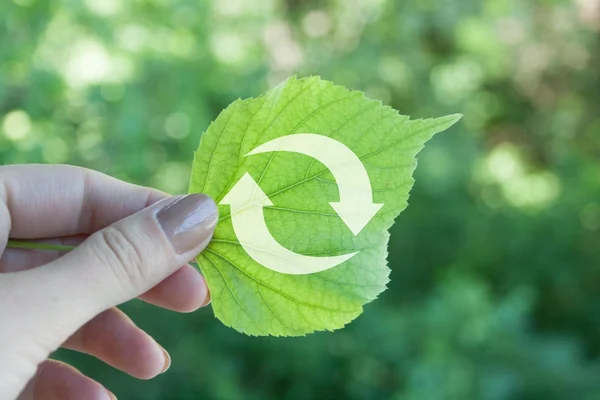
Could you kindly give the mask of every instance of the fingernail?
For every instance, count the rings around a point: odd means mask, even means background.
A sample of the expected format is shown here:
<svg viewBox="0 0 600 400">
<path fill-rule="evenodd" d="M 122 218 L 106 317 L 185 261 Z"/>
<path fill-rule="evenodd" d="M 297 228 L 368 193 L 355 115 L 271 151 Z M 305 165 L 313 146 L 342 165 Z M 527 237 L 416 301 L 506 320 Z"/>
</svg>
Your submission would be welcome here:
<svg viewBox="0 0 600 400">
<path fill-rule="evenodd" d="M 169 368 L 171 364 L 171 359 L 169 354 L 165 349 L 161 347 L 164 357 L 164 366 L 161 372 L 161 374 L 167 371 Z"/>
<path fill-rule="evenodd" d="M 209 305 L 211 302 L 211 297 L 209 293 L 208 294 L 208 291 L 205 299 L 202 305 L 201 306 L 201 307 L 205 307 Z"/>
<path fill-rule="evenodd" d="M 218 220 L 218 210 L 213 200 L 209 197 L 203 194 L 192 194 L 183 197 L 170 204 L 166 207 L 157 213 L 157 219 L 163 231 L 169 239 L 175 251 L 179 254 L 185 253 L 192 250 L 197 247 L 202 243 L 210 239 Z"/>
<path fill-rule="evenodd" d="M 116 396 L 111 392 L 107 390 L 109 397 L 112 400 L 118 400 Z"/>
</svg>

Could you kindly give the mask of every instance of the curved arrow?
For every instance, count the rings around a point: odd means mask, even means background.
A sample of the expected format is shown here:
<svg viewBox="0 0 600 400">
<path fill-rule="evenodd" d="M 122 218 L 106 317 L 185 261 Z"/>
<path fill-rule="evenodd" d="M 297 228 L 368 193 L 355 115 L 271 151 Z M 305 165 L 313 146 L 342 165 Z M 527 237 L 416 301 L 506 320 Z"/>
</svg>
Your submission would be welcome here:
<svg viewBox="0 0 600 400">
<path fill-rule="evenodd" d="M 335 211 L 352 232 L 357 235 L 384 205 L 373 203 L 371 186 L 367 172 L 360 160 L 350 149 L 340 142 L 329 137 L 310 133 L 300 133 L 277 138 L 259 146 L 245 156 L 268 152 L 281 151 L 300 153 L 314 158 L 324 164 L 332 174 L 338 186 L 340 195 L 340 201 L 329 203 Z"/>
<path fill-rule="evenodd" d="M 274 205 L 250 175 L 246 173 L 234 186 L 222 200 L 219 204 L 229 204 L 231 208 L 231 217 L 233 228 L 239 242 L 250 257 L 265 267 L 277 272 L 289 274 L 308 274 L 323 271 L 338 265 L 354 256 L 357 252 L 337 256 L 323 257 L 307 256 L 290 251 L 278 243 L 269 232 L 264 219 L 263 207 Z"/>
</svg>

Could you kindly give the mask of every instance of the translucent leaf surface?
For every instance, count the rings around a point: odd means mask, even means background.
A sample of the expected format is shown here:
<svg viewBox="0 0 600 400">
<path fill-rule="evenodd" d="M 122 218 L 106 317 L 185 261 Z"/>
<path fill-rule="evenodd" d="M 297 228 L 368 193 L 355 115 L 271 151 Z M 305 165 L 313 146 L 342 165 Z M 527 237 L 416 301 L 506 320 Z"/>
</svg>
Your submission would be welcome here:
<svg viewBox="0 0 600 400">
<path fill-rule="evenodd" d="M 363 305 L 373 300 L 386 288 L 389 272 L 386 260 L 389 229 L 400 212 L 406 207 L 418 153 L 432 136 L 454 124 L 461 116 L 456 115 L 424 120 L 411 120 L 377 101 L 366 99 L 362 93 L 346 89 L 315 77 L 301 79 L 291 78 L 261 97 L 236 101 L 223 111 L 203 135 L 194 159 L 190 191 L 207 193 L 219 203 L 245 174 L 249 174 L 273 204 L 264 208 L 264 219 L 269 231 L 277 242 L 289 250 L 299 254 L 323 257 L 359 252 L 342 264 L 321 272 L 302 275 L 291 275 L 273 271 L 254 261 L 240 244 L 233 229 L 230 205 L 219 204 L 220 219 L 212 243 L 197 259 L 210 288 L 215 315 L 226 325 L 246 334 L 290 336 L 340 328 L 361 314 Z M 384 205 L 357 235 L 352 232 L 329 203 L 340 201 L 339 188 L 330 171 L 316 159 L 302 154 L 279 151 L 248 155 L 253 149 L 276 138 L 301 133 L 312 133 L 330 137 L 344 144 L 358 156 L 367 172 L 372 188 L 373 202 Z"/>
</svg>

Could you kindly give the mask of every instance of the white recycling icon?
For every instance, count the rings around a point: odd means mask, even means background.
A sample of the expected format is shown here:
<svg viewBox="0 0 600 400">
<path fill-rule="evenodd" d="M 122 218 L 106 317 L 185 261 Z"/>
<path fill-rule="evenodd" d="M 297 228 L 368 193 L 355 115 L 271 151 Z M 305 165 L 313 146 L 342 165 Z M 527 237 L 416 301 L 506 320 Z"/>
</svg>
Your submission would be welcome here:
<svg viewBox="0 0 600 400">
<path fill-rule="evenodd" d="M 329 203 L 354 235 L 358 235 L 384 205 L 374 203 L 370 181 L 366 169 L 358 157 L 350 149 L 340 142 L 327 136 L 310 133 L 299 133 L 277 138 L 261 145 L 249 152 L 246 156 L 278 151 L 300 153 L 314 158 L 324 164 L 332 174 L 339 189 L 340 201 Z M 275 240 L 269 231 L 265 221 L 263 208 L 274 205 L 250 174 L 246 173 L 242 177 L 225 196 L 220 203 L 230 205 L 233 228 L 239 242 L 249 256 L 263 266 L 274 271 L 286 274 L 311 274 L 332 268 L 348 260 L 359 252 L 354 252 L 336 256 L 325 256 L 321 257 L 304 255 L 290 251 Z"/>
</svg>

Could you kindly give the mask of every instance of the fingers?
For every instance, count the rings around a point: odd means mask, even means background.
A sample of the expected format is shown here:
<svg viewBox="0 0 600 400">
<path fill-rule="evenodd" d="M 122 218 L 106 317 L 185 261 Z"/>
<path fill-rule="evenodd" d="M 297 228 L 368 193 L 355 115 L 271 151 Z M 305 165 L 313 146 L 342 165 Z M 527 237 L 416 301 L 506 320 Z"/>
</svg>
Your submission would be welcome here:
<svg viewBox="0 0 600 400">
<path fill-rule="evenodd" d="M 186 264 L 164 280 L 139 297 L 143 301 L 168 309 L 179 312 L 191 312 L 210 303 L 210 295 L 205 280 L 196 267 Z"/>
<path fill-rule="evenodd" d="M 10 298 L 16 305 L 10 308 L 19 315 L 19 328 L 26 332 L 43 332 L 44 347 L 50 352 L 59 346 L 63 341 L 94 316 L 111 307 L 138 296 L 149 290 L 203 250 L 210 240 L 218 219 L 217 208 L 213 201 L 205 195 L 191 195 L 178 198 L 165 200 L 118 222 L 92 235 L 74 250 L 54 261 L 41 267 L 13 274 L 3 274 L 6 278 L 17 281 Z"/>
<path fill-rule="evenodd" d="M 74 288 L 74 292 L 94 301 L 96 306 L 103 310 L 138 296 L 153 287 L 203 250 L 211 239 L 218 217 L 216 205 L 210 198 L 204 195 L 189 195 L 180 198 L 167 200 L 114 224 L 109 227 L 94 234 L 74 250 L 56 261 L 38 269 L 55 267 L 59 276 L 61 269 L 66 280 L 77 278 L 83 273 L 87 278 L 78 280 L 84 283 L 78 288 Z M 86 291 L 80 294 L 81 288 Z"/>
<path fill-rule="evenodd" d="M 46 250 L 13 248 L 7 248 L 0 256 L 0 273 L 23 271 L 32 268 L 48 263 L 55 260 L 66 253 L 65 251 Z M 75 235 L 66 237 L 51 239 L 44 239 L 40 240 L 30 239 L 27 241 L 33 243 L 37 242 L 46 244 L 70 246 L 77 246 L 86 239 L 89 235 Z"/>
<path fill-rule="evenodd" d="M 165 371 L 170 365 L 170 358 L 167 352 L 147 334 L 133 323 L 124 313 L 115 308 L 111 308 L 96 317 L 85 325 L 66 341 L 63 347 L 89 354 L 126 373 L 140 379 L 149 379 Z"/>
<path fill-rule="evenodd" d="M 39 366 L 36 374 L 27 385 L 17 400 L 75 400 L 79 399 L 94 400 L 114 400 L 117 398 L 113 395 L 99 383 L 87 377 L 74 368 L 61 362 L 53 360 L 49 360 L 44 362 Z"/>
<path fill-rule="evenodd" d="M 85 233 L 92 233 L 140 210 L 168 196 L 159 191 L 126 183 L 98 172 L 72 166 L 58 165 L 20 165 L 0 167 L 0 236 L 0 249 L 3 249 L 7 239 L 6 235 L 10 230 L 12 238 L 22 238 L 26 239 L 64 236 Z"/>
<path fill-rule="evenodd" d="M 164 280 L 139 297 L 143 301 L 160 307 L 179 312 L 191 312 L 209 303 L 210 299 L 206 283 L 198 269 L 190 265 L 186 264 Z M 7 249 L 0 258 L 0 273 L 24 271 L 53 261 L 66 253 L 58 251 L 24 249 Z M 70 237 L 42 241 L 46 243 L 65 245 L 79 245 L 87 236 L 79 235 Z"/>
</svg>

